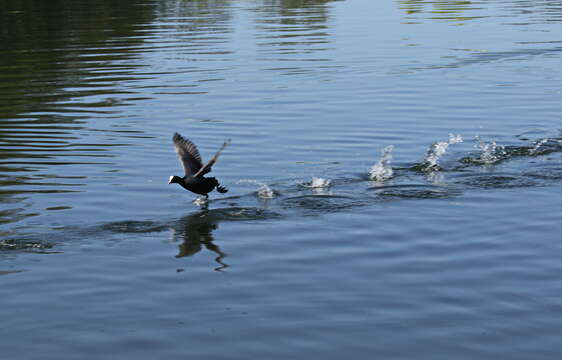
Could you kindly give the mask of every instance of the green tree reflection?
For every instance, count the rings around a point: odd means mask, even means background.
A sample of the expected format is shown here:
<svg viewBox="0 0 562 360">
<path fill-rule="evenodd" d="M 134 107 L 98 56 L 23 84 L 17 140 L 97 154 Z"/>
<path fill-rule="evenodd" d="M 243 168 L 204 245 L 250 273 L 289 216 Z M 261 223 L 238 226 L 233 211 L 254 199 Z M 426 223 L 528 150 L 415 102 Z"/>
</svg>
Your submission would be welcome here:
<svg viewBox="0 0 562 360">
<path fill-rule="evenodd" d="M 435 1 L 413 0 L 397 0 L 401 9 L 405 11 L 409 16 L 408 19 L 415 19 L 415 15 L 426 13 L 430 14 L 429 19 L 439 20 L 461 22 L 482 17 L 477 15 L 470 16 L 468 13 L 481 9 L 482 8 L 471 1 Z"/>
</svg>

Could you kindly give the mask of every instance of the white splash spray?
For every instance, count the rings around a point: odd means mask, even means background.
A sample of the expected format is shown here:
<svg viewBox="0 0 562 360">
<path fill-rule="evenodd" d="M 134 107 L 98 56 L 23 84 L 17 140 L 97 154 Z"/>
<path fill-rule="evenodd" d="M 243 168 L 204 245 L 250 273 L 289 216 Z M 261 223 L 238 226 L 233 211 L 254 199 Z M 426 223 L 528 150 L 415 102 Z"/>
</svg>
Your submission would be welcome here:
<svg viewBox="0 0 562 360">
<path fill-rule="evenodd" d="M 238 180 L 237 183 L 247 183 L 254 184 L 258 186 L 256 193 L 259 198 L 266 199 L 271 199 L 275 197 L 276 195 L 275 191 L 270 188 L 267 184 L 255 180 L 247 179 L 241 179 L 243 180 Z"/>
<path fill-rule="evenodd" d="M 479 161 L 485 164 L 493 164 L 501 160 L 505 157 L 507 153 L 503 146 L 499 145 L 494 141 L 488 142 L 482 141 L 478 136 L 474 138 L 478 141 L 477 142 L 476 147 L 481 150 Z"/>
<path fill-rule="evenodd" d="M 315 194 L 326 194 L 330 193 L 328 191 L 331 184 L 331 180 L 322 178 L 313 177 L 311 181 L 309 182 L 300 182 L 299 185 L 312 190 Z"/>
<path fill-rule="evenodd" d="M 204 197 L 199 197 L 194 200 L 193 199 L 193 204 L 197 205 L 198 206 L 204 206 L 208 204 L 208 199 Z"/>
<path fill-rule="evenodd" d="M 542 146 L 548 142 L 549 142 L 550 139 L 546 138 L 536 142 L 535 146 L 529 151 L 530 155 L 537 155 L 541 147 Z"/>
<path fill-rule="evenodd" d="M 258 187 L 257 193 L 258 197 L 259 197 L 263 199 L 271 199 L 275 197 L 275 192 L 266 184 L 260 184 L 259 189 Z"/>
<path fill-rule="evenodd" d="M 302 182 L 301 185 L 307 188 L 317 189 L 320 188 L 328 188 L 331 184 L 331 180 L 322 178 L 313 177 L 311 181 L 309 182 Z"/>
<path fill-rule="evenodd" d="M 392 154 L 394 147 L 393 145 L 389 145 L 381 151 L 381 156 L 378 162 L 370 169 L 369 174 L 369 178 L 374 181 L 381 182 L 388 180 L 393 177 L 393 170 L 391 164 Z"/>
<path fill-rule="evenodd" d="M 463 142 L 462 136 L 460 135 L 449 134 L 449 139 L 446 141 L 438 142 L 431 145 L 427 152 L 424 160 L 425 164 L 425 169 L 429 171 L 433 170 L 437 168 L 439 159 L 445 154 L 449 145 L 451 145 Z"/>
</svg>

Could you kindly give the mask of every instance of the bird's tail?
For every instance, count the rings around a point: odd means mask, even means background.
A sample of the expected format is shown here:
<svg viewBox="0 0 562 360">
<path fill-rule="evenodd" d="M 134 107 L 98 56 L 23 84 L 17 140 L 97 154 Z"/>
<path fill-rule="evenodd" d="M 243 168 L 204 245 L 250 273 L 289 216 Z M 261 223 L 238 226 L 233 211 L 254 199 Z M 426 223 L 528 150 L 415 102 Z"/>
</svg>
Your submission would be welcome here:
<svg viewBox="0 0 562 360">
<path fill-rule="evenodd" d="M 216 190 L 220 193 L 224 193 L 228 192 L 228 189 L 220 185 L 217 179 L 213 177 L 210 177 L 209 180 L 213 181 L 216 187 Z"/>
</svg>

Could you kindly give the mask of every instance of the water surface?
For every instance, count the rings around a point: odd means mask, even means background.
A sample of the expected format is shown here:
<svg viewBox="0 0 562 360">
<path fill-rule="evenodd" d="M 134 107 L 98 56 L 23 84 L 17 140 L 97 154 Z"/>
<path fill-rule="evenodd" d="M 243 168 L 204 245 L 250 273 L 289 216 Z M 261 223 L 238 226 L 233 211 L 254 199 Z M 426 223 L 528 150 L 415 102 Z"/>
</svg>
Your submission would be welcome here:
<svg viewBox="0 0 562 360">
<path fill-rule="evenodd" d="M 561 89 L 562 9 L 557 2 L 493 1 L 220 1 L 38 2 L 21 0 L 0 4 L 0 306 L 2 354 L 9 358 L 44 359 L 95 359 L 108 356 L 129 359 L 249 359 L 340 359 L 345 356 L 393 359 L 557 359 L 562 353 L 559 337 L 562 328 L 560 214 L 562 179 Z M 193 204 L 196 196 L 166 181 L 182 171 L 170 141 L 175 130 L 194 141 L 206 160 L 229 138 L 233 140 L 211 172 L 230 190 L 228 194 L 213 193 L 207 206 Z"/>
</svg>

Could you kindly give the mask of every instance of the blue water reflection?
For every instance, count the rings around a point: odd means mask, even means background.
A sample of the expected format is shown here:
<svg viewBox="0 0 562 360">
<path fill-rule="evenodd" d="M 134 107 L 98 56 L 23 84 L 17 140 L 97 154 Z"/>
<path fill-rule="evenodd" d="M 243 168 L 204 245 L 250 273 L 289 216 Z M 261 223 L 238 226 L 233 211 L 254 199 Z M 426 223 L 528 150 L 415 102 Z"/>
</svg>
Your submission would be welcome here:
<svg viewBox="0 0 562 360">
<path fill-rule="evenodd" d="M 3 357 L 33 359 L 163 358 L 232 359 L 340 359 L 346 356 L 393 359 L 556 359 L 562 354 L 559 338 L 562 322 L 555 315 L 560 308 L 560 189 L 562 185 L 562 137 L 560 130 L 561 6 L 555 1 L 403 1 L 253 0 L 248 2 L 164 0 L 74 2 L 21 0 L 0 3 L 0 282 L 0 340 Z M 189 193 L 167 184 L 168 177 L 181 169 L 170 139 L 176 130 L 195 142 L 204 160 L 210 158 L 224 139 L 233 139 L 211 172 L 231 190 L 226 196 L 215 193 L 204 207 Z"/>
</svg>

